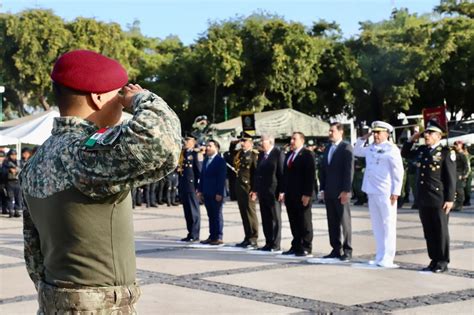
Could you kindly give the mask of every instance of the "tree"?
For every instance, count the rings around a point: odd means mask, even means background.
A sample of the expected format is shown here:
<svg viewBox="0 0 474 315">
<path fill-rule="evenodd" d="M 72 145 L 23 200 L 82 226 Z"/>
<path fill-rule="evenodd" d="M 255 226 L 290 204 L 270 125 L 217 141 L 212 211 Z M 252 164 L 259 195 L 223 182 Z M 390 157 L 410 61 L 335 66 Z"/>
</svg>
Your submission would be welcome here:
<svg viewBox="0 0 474 315">
<path fill-rule="evenodd" d="M 403 9 L 394 11 L 390 20 L 377 23 L 366 22 L 362 24 L 362 33 L 359 39 L 349 41 L 348 44 L 355 53 L 363 75 L 362 79 L 354 91 L 356 96 L 355 109 L 357 116 L 370 121 L 377 119 L 388 120 L 395 116 L 397 112 L 409 110 L 415 97 L 419 95 L 417 83 L 427 81 L 432 75 L 440 72 L 440 67 L 447 59 L 454 48 L 450 38 L 439 40 L 437 31 L 428 17 L 419 17 L 415 14 L 409 14 L 407 10 Z"/>
<path fill-rule="evenodd" d="M 22 101 L 18 106 L 18 111 L 23 112 L 22 104 L 28 100 L 39 102 L 45 109 L 49 108 L 47 97 L 50 87 L 51 81 L 49 76 L 52 66 L 58 55 L 64 52 L 66 46 L 72 39 L 71 33 L 66 29 L 63 20 L 55 15 L 50 10 L 29 10 L 21 12 L 17 15 L 7 15 L 5 19 L 6 32 L 4 34 L 4 40 L 5 46 L 3 50 L 3 57 L 4 65 L 11 64 L 5 69 L 8 76 L 9 90 L 13 90 L 17 97 L 17 99 Z"/>
</svg>

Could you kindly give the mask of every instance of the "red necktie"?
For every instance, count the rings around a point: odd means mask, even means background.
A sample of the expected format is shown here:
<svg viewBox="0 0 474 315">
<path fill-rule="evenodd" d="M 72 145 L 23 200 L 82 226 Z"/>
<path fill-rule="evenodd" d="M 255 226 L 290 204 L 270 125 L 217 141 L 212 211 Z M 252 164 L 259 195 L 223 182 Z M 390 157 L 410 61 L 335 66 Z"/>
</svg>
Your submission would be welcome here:
<svg viewBox="0 0 474 315">
<path fill-rule="evenodd" d="M 290 157 L 288 161 L 288 168 L 291 168 L 295 155 L 295 154 L 294 150 Z"/>
</svg>

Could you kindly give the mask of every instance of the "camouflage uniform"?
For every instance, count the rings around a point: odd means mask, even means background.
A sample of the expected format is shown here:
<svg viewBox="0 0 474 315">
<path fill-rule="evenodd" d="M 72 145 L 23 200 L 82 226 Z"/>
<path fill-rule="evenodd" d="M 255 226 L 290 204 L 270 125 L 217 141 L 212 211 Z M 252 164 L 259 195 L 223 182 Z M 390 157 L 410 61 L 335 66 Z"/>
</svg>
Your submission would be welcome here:
<svg viewBox="0 0 474 315">
<path fill-rule="evenodd" d="M 77 117 L 60 117 L 55 119 L 52 135 L 28 162 L 20 174 L 21 185 L 28 207 L 24 217 L 25 258 L 27 270 L 39 293 L 40 314 L 62 313 L 113 314 L 135 314 L 133 305 L 139 297 L 140 290 L 135 284 L 135 256 L 130 192 L 130 188 L 157 181 L 175 169 L 180 151 L 181 140 L 180 120 L 161 98 L 150 92 L 142 92 L 134 96 L 132 103 L 134 114 L 133 118 L 107 130 L 98 138 L 97 128 L 93 123 Z"/>
</svg>

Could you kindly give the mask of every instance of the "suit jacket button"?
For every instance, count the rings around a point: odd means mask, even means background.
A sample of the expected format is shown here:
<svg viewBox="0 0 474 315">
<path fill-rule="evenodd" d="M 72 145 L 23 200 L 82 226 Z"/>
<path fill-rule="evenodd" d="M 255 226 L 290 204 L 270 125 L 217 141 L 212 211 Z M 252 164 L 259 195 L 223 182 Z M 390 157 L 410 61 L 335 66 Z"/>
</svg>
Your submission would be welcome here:
<svg viewBox="0 0 474 315">
<path fill-rule="evenodd" d="M 420 181 L 420 184 L 424 184 L 424 181 Z"/>
</svg>

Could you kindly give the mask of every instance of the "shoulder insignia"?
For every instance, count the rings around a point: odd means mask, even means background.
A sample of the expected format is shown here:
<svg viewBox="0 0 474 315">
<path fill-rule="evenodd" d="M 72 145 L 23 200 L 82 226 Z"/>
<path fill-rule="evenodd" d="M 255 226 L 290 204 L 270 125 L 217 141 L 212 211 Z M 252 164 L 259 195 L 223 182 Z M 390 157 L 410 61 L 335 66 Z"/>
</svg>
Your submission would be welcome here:
<svg viewBox="0 0 474 315">
<path fill-rule="evenodd" d="M 113 144 L 120 135 L 121 133 L 121 129 L 120 125 L 112 128 L 102 128 L 100 129 L 90 137 L 88 138 L 84 144 L 85 147 L 89 149 L 95 148 L 97 144 L 98 145 L 107 146 Z"/>
<path fill-rule="evenodd" d="M 259 151 L 257 149 L 253 149 L 252 151 L 253 153 L 258 155 L 259 153 Z"/>
<path fill-rule="evenodd" d="M 450 152 L 450 158 L 453 162 L 456 161 L 456 154 L 452 149 Z"/>
</svg>

